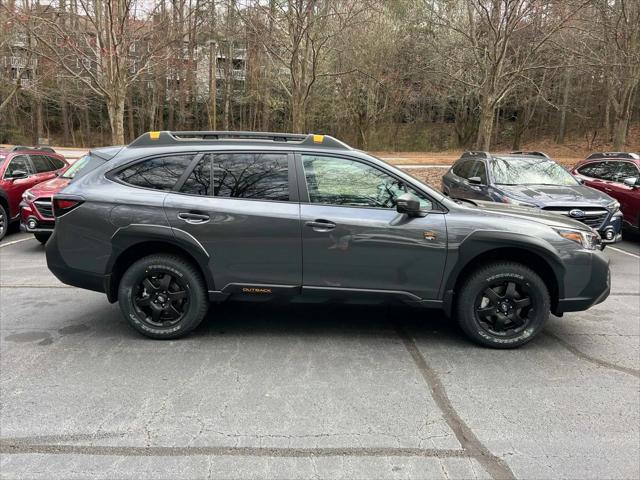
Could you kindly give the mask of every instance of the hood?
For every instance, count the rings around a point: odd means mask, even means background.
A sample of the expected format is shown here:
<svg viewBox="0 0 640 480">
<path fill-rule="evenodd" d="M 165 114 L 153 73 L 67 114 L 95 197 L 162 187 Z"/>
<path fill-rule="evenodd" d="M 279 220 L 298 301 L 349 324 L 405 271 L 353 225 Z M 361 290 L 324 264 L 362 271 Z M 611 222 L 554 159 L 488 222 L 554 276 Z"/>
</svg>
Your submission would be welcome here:
<svg viewBox="0 0 640 480">
<path fill-rule="evenodd" d="M 557 185 L 500 185 L 496 187 L 503 191 L 506 195 L 515 199 L 534 204 L 539 207 L 558 206 L 607 206 L 615 201 L 612 197 L 600 191 L 584 185 L 567 186 Z"/>
<path fill-rule="evenodd" d="M 54 178 L 36 185 L 29 190 L 36 197 L 53 195 L 68 185 L 71 180 L 66 178 L 60 177 L 56 177 Z"/>
<path fill-rule="evenodd" d="M 548 226 L 560 228 L 567 228 L 576 230 L 591 231 L 591 228 L 581 222 L 559 214 L 551 212 L 546 212 L 534 207 L 520 206 L 512 204 L 506 204 L 498 202 L 494 202 L 474 200 L 470 202 L 475 204 L 485 212 L 497 214 L 501 216 L 510 216 L 525 220 L 534 221 Z"/>
</svg>

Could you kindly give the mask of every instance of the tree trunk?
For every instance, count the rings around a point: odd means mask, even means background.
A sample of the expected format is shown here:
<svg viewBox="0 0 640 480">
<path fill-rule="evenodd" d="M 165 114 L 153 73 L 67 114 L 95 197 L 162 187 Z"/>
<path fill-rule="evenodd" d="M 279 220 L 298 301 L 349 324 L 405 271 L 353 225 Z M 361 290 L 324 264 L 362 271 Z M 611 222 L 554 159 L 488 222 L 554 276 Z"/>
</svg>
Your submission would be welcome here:
<svg viewBox="0 0 640 480">
<path fill-rule="evenodd" d="M 570 81 L 569 69 L 565 69 L 563 87 L 562 100 L 562 104 L 560 110 L 560 119 L 558 135 L 557 143 L 562 144 L 565 142 L 567 109 L 568 104 Z"/>
<path fill-rule="evenodd" d="M 209 98 L 208 121 L 209 130 L 217 130 L 217 81 L 216 77 L 217 73 L 217 46 L 215 42 L 211 40 L 210 44 L 209 57 Z"/>
<path fill-rule="evenodd" d="M 111 130 L 112 142 L 115 145 L 122 145 L 125 143 L 124 134 L 124 123 L 125 101 L 125 96 L 123 95 L 108 99 L 107 106 Z"/>
<path fill-rule="evenodd" d="M 480 119 L 475 147 L 476 149 L 484 151 L 490 151 L 494 114 L 494 109 L 491 107 L 489 102 L 483 101 L 481 105 L 480 115 Z"/>
</svg>

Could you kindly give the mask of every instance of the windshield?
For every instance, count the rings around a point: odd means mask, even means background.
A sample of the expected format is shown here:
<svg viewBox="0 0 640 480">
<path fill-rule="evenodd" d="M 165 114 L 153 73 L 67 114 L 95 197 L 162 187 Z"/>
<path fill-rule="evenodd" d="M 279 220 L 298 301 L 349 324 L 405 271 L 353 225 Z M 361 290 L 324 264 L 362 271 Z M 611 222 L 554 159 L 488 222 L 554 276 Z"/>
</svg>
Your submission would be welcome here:
<svg viewBox="0 0 640 480">
<path fill-rule="evenodd" d="M 89 160 L 89 155 L 85 155 L 79 159 L 68 168 L 60 177 L 70 179 L 74 178 L 77 173 L 85 167 Z"/>
<path fill-rule="evenodd" d="M 561 185 L 572 186 L 579 185 L 578 181 L 568 172 L 562 167 L 554 161 L 536 158 L 496 157 L 491 163 L 492 172 L 494 180 L 494 183 L 504 185 Z"/>
</svg>

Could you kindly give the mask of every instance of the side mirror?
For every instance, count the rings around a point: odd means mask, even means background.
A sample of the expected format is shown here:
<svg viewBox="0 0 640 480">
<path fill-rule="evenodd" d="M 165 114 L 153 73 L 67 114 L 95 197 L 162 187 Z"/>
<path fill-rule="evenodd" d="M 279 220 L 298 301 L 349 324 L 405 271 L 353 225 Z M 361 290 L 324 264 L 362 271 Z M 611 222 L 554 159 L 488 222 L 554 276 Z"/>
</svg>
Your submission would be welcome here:
<svg viewBox="0 0 640 480">
<path fill-rule="evenodd" d="M 419 198 L 411 193 L 404 193 L 397 198 L 396 204 L 396 208 L 398 213 L 406 214 L 409 216 L 421 216 L 420 202 Z"/>
<path fill-rule="evenodd" d="M 472 184 L 478 185 L 482 185 L 483 183 L 481 178 L 476 176 L 477 177 L 472 177 L 468 178 L 468 182 Z"/>
<path fill-rule="evenodd" d="M 20 170 L 14 170 L 14 171 L 5 175 L 5 178 L 14 180 L 17 179 L 25 178 L 28 176 L 27 172 Z"/>
<path fill-rule="evenodd" d="M 631 177 L 629 178 L 625 178 L 623 181 L 624 184 L 630 187 L 634 188 L 640 186 L 640 177 Z"/>
</svg>

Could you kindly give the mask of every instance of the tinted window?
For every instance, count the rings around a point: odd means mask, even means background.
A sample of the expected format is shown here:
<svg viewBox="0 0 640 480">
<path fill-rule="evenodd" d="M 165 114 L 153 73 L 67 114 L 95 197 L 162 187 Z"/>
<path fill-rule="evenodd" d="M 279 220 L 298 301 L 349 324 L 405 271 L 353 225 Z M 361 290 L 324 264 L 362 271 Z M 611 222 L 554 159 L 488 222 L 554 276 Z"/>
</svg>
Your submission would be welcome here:
<svg viewBox="0 0 640 480">
<path fill-rule="evenodd" d="M 66 165 L 63 161 L 57 158 L 53 157 L 48 157 L 49 160 L 52 164 L 56 170 L 62 168 L 64 168 Z"/>
<path fill-rule="evenodd" d="M 160 190 L 171 190 L 175 185 L 185 170 L 193 159 L 193 155 L 172 155 L 174 156 L 157 157 L 139 162 L 117 173 L 115 178 L 125 183 L 135 186 Z"/>
<path fill-rule="evenodd" d="M 578 172 L 583 175 L 594 178 L 606 180 L 613 180 L 616 168 L 615 163 L 611 162 L 594 162 L 583 166 L 578 169 Z"/>
<path fill-rule="evenodd" d="M 193 195 L 201 195 L 206 196 L 214 194 L 211 189 L 212 159 L 212 155 L 205 155 L 198 163 L 189 175 L 180 190 L 181 192 Z"/>
<path fill-rule="evenodd" d="M 310 202 L 323 204 L 360 207 L 395 208 L 398 196 L 408 192 L 412 193 L 421 200 L 421 207 L 426 210 L 431 210 L 432 204 L 428 198 L 400 180 L 374 167 L 357 161 L 340 158 L 303 155 L 303 164 Z"/>
<path fill-rule="evenodd" d="M 214 176 L 214 195 L 221 197 L 289 201 L 288 170 L 288 158 L 286 154 L 236 153 L 238 154 L 223 154 L 213 156 Z"/>
<path fill-rule="evenodd" d="M 96 156 L 86 155 L 74 163 L 70 168 L 66 170 L 62 176 L 65 178 L 71 178 L 70 183 L 71 183 L 92 171 L 106 162 L 106 160 Z"/>
<path fill-rule="evenodd" d="M 627 178 L 637 178 L 639 175 L 638 168 L 633 164 L 629 162 L 619 162 L 619 168 L 616 173 L 616 181 L 621 183 Z"/>
<path fill-rule="evenodd" d="M 458 176 L 464 178 L 469 178 L 471 170 L 473 166 L 473 161 L 469 160 L 465 160 L 457 163 L 453 168 L 453 173 Z"/>
<path fill-rule="evenodd" d="M 47 156 L 41 155 L 31 155 L 31 161 L 36 173 L 43 173 L 52 171 L 56 169 L 54 165 L 50 162 Z"/>
<path fill-rule="evenodd" d="M 30 162 L 26 155 L 19 155 L 12 158 L 10 162 L 5 171 L 5 176 L 9 176 L 17 171 L 21 171 L 25 172 L 29 175 L 33 174 Z"/>
</svg>

